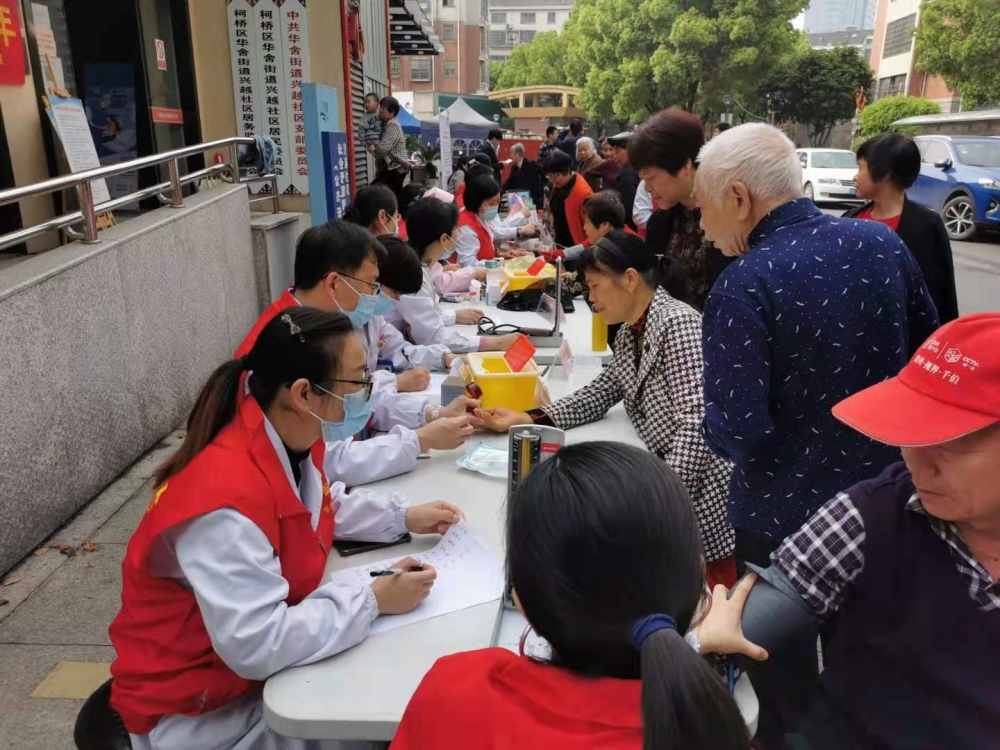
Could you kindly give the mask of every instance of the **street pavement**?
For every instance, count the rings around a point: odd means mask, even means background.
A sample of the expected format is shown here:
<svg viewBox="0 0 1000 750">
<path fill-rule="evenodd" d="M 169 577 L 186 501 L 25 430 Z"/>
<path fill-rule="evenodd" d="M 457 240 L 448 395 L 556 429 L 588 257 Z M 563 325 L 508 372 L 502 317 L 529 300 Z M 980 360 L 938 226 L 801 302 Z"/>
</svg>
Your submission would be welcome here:
<svg viewBox="0 0 1000 750">
<path fill-rule="evenodd" d="M 174 433 L 127 471 L 17 567 L 0 578 L 0 750 L 73 750 L 72 732 L 76 716 L 86 697 L 108 677 L 107 669 L 115 655 L 106 631 L 120 604 L 120 568 L 127 543 L 143 514 L 152 490 L 152 470 L 178 446 L 182 433 Z M 953 243 L 960 307 L 963 314 L 1000 308 L 1000 236 L 971 243 Z M 823 207 L 826 214 L 841 215 L 844 207 Z"/>
</svg>

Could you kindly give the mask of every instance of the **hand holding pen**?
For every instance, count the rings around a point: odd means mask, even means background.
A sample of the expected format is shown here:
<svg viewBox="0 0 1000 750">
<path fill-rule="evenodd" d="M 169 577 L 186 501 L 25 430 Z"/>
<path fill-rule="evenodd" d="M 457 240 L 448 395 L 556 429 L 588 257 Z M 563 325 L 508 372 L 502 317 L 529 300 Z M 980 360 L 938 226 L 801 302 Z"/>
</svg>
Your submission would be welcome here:
<svg viewBox="0 0 1000 750">
<path fill-rule="evenodd" d="M 375 571 L 369 575 L 374 578 L 371 587 L 378 603 L 379 613 L 384 615 L 395 614 L 402 614 L 412 611 L 428 596 L 436 578 L 436 571 L 431 565 L 423 565 L 413 557 L 408 557 L 392 565 L 388 570 Z"/>
</svg>

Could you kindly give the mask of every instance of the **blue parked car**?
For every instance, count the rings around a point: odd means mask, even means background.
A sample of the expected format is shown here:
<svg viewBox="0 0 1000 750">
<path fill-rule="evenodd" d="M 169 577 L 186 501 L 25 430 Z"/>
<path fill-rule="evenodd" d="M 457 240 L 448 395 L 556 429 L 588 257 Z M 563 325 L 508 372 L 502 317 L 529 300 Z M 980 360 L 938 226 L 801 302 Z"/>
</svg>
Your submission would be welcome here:
<svg viewBox="0 0 1000 750">
<path fill-rule="evenodd" d="M 917 182 L 906 192 L 909 198 L 939 212 L 951 240 L 970 240 L 979 229 L 1000 229 L 1000 137 L 969 136 L 922 135 L 914 137 L 921 154 L 921 169 Z"/>
</svg>

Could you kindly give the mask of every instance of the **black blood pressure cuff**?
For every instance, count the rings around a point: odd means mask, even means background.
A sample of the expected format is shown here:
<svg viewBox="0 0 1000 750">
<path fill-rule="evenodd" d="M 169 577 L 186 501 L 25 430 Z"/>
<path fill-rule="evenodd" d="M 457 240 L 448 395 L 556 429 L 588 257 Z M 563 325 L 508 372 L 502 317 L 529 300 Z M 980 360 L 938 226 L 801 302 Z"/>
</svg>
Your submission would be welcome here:
<svg viewBox="0 0 1000 750">
<path fill-rule="evenodd" d="M 744 606 L 741 621 L 743 633 L 746 639 L 773 654 L 780 651 L 785 645 L 796 641 L 811 633 L 817 634 L 820 623 L 813 615 L 805 602 L 784 574 L 774 567 L 763 569 L 748 563 L 748 572 L 755 572 L 759 578 L 750 593 Z"/>
</svg>

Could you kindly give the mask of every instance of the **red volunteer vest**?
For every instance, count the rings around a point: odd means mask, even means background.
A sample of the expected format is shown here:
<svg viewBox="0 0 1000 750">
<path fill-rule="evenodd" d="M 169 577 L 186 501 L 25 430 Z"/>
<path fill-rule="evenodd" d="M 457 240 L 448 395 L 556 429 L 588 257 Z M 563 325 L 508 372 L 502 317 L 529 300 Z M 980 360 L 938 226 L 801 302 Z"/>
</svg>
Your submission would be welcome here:
<svg viewBox="0 0 1000 750">
<path fill-rule="evenodd" d="M 492 237 L 477 215 L 468 210 L 461 210 L 459 218 L 459 227 L 468 227 L 476 233 L 480 243 L 480 248 L 477 258 L 480 260 L 490 260 L 496 258 L 496 248 Z"/>
<path fill-rule="evenodd" d="M 285 290 L 283 295 L 266 309 L 247 335 L 235 353 L 234 358 L 240 358 L 249 354 L 264 327 L 281 311 L 299 304 L 292 294 L 291 288 Z"/>
<path fill-rule="evenodd" d="M 641 680 L 584 677 L 556 667 L 540 664 L 497 647 L 445 657 L 438 660 L 422 681 L 407 708 L 392 743 L 392 750 L 522 750 L 527 747 L 549 750 L 641 750 L 643 744 L 641 710 Z"/>
<path fill-rule="evenodd" d="M 466 184 L 464 181 L 458 185 L 455 192 L 455 201 L 459 209 L 464 209 L 464 193 L 466 188 Z"/>
<path fill-rule="evenodd" d="M 151 546 L 163 532 L 185 521 L 222 508 L 234 509 L 255 523 L 264 532 L 276 552 L 290 589 L 286 603 L 292 607 L 316 589 L 322 578 L 334 535 L 334 516 L 329 484 L 323 471 L 324 444 L 320 440 L 312 447 L 312 461 L 322 477 L 323 497 L 317 530 L 312 530 L 310 513 L 296 494 L 266 432 L 263 413 L 253 398 L 242 399 L 236 416 L 192 462 L 156 490 L 145 515 L 129 544 L 123 566 L 122 608 L 108 630 L 118 655 L 111 668 L 113 678 L 111 702 L 131 734 L 148 734 L 164 715 L 196 716 L 214 710 L 261 688 L 262 683 L 242 679 L 215 653 L 194 594 L 174 580 L 153 577 L 147 570 L 146 559 Z"/>
</svg>

